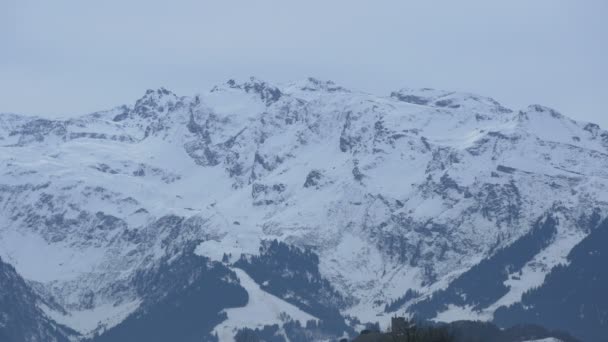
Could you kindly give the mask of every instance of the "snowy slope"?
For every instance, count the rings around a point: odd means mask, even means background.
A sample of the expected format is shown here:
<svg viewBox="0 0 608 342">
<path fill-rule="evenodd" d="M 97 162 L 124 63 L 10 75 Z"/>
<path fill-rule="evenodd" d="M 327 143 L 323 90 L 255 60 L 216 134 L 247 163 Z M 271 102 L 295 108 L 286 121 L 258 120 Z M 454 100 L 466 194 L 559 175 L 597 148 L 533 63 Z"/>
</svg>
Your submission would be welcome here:
<svg viewBox="0 0 608 342">
<path fill-rule="evenodd" d="M 520 269 L 509 270 L 508 293 L 470 316 L 490 319 L 497 307 L 518 302 L 525 291 L 543 283 L 544 275 L 563 261 L 570 250 L 589 233 L 587 222 L 598 213 L 603 218 L 608 206 L 608 133 L 593 124 L 573 121 L 549 108 L 534 105 L 519 111 L 508 109 L 492 99 L 471 94 L 422 89 L 401 89 L 386 97 L 350 91 L 332 83 L 311 79 L 278 87 L 253 78 L 243 83 L 231 81 L 193 97 L 180 97 L 165 89 L 150 90 L 134 104 L 66 120 L 53 120 L 0 114 L 0 257 L 10 263 L 44 296 L 55 298 L 65 312 L 48 312 L 49 316 L 84 334 L 114 325 L 136 309 L 141 298 L 133 286 L 134 277 L 188 242 L 200 241 L 199 254 L 220 261 L 226 252 L 234 262 L 242 255 L 257 255 L 262 240 L 276 240 L 313 250 L 319 257 L 321 274 L 351 303 L 342 312 L 365 321 L 389 322 L 385 306 L 403 296 L 409 288 L 419 295 L 399 307 L 399 311 L 441 289 L 480 261 L 528 234 L 538 219 L 559 209 L 560 215 L 556 236 Z M 450 319 L 463 317 L 445 312 L 439 318 Z M 229 311 L 229 323 L 238 318 L 237 311 Z M 457 314 L 468 307 L 453 306 Z M 240 281 L 252 285 L 243 273 Z"/>
<path fill-rule="evenodd" d="M 242 286 L 246 289 L 249 295 L 249 301 L 245 307 L 229 309 L 226 310 L 228 318 L 214 329 L 221 341 L 231 341 L 238 330 L 245 328 L 262 328 L 267 325 L 271 325 L 288 320 L 295 320 L 304 324 L 309 321 L 316 319 L 312 316 L 274 296 L 265 292 L 242 270 L 235 269 Z"/>
</svg>

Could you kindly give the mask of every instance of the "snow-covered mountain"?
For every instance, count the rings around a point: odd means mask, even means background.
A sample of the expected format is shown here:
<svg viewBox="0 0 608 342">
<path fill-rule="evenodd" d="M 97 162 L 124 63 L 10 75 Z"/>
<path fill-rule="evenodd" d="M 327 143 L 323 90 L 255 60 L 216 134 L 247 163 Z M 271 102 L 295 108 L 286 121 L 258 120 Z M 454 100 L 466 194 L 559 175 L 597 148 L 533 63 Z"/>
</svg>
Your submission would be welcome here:
<svg viewBox="0 0 608 342">
<path fill-rule="evenodd" d="M 446 321 L 465 319 L 494 320 L 494 313 L 525 301 L 527 292 L 541 287 L 554 268 L 567 267 L 572 249 L 602 227 L 608 208 L 608 133 L 595 124 L 574 121 L 551 109 L 536 104 L 521 110 L 508 109 L 493 99 L 472 94 L 424 89 L 402 89 L 385 96 L 362 93 L 314 79 L 278 87 L 253 78 L 241 83 L 232 80 L 196 97 L 181 97 L 165 89 L 149 90 L 136 103 L 63 121 L 1 113 L 0 117 L 0 258 L 14 266 L 38 298 L 35 305 L 50 319 L 87 337 L 117 341 L 157 325 L 157 316 L 175 300 L 185 303 L 215 302 L 204 309 L 210 326 L 187 338 L 231 339 L 242 327 L 291 338 L 304 333 L 322 338 L 340 335 L 367 322 L 387 323 L 395 312 Z M 558 326 L 593 339 L 608 331 L 608 306 L 604 294 L 585 335 L 575 326 Z M 184 317 L 203 309 L 181 305 L 184 310 L 174 313 L 175 329 L 188 330 Z M 557 326 L 549 319 L 540 323 Z M 529 302 L 521 310 L 535 307 Z"/>
</svg>

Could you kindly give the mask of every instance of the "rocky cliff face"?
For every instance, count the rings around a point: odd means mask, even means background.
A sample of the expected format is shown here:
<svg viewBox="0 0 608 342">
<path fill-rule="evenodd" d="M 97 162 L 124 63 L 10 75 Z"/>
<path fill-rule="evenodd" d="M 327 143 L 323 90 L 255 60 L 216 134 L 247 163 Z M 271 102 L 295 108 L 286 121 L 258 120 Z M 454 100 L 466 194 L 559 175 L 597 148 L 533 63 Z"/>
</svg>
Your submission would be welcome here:
<svg viewBox="0 0 608 342">
<path fill-rule="evenodd" d="M 606 216 L 608 204 L 608 133 L 593 124 L 574 121 L 549 108 L 534 105 L 516 112 L 492 99 L 470 94 L 423 89 L 402 89 L 384 97 L 350 91 L 332 83 L 313 79 L 280 87 L 253 79 L 246 82 L 230 81 L 196 97 L 180 97 L 165 89 L 150 90 L 134 104 L 67 120 L 52 120 L 8 114 L 0 115 L 0 255 L 16 269 L 40 297 L 57 304 L 43 307 L 46 316 L 87 336 L 99 334 L 136 315 L 146 301 L 138 287 L 137 276 L 154 269 L 195 243 L 197 254 L 210 262 L 222 262 L 225 268 L 243 267 L 267 291 L 311 315 L 339 311 L 346 323 L 389 320 L 392 311 L 422 314 L 427 318 L 445 320 L 471 318 L 491 320 L 496 309 L 521 302 L 524 292 L 543 285 L 545 277 L 557 266 L 568 261 L 568 255 Z M 292 293 L 274 282 L 288 283 L 294 277 L 307 277 L 298 268 L 305 264 L 313 292 L 335 293 L 336 302 L 309 303 L 311 292 Z M 256 270 L 259 263 L 274 265 L 265 247 L 274 240 L 289 246 L 293 259 L 281 260 L 282 273 L 265 274 Z M 493 284 L 486 294 L 479 294 L 470 283 L 486 278 Z"/>
</svg>

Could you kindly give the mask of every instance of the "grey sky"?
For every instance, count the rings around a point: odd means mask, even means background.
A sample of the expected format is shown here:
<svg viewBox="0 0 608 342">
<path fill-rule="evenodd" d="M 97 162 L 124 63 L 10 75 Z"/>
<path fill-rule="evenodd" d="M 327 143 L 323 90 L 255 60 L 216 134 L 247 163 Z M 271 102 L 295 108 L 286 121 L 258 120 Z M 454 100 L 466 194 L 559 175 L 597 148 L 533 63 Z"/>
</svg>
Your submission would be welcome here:
<svg viewBox="0 0 608 342">
<path fill-rule="evenodd" d="M 608 1 L 602 0 L 417 1 L 347 0 L 269 1 L 106 0 L 102 1 L 28 0 L 0 0 L 0 111 L 55 116 L 75 115 L 133 102 L 148 88 L 165 86 L 181 95 L 191 95 L 232 78 L 245 78 L 252 75 L 271 81 L 284 82 L 312 76 L 333 80 L 344 86 L 380 94 L 405 86 L 469 91 L 493 97 L 509 106 L 517 108 L 533 103 L 548 105 L 573 118 L 597 122 L 608 129 L 608 111 L 604 105 L 608 97 Z"/>
</svg>

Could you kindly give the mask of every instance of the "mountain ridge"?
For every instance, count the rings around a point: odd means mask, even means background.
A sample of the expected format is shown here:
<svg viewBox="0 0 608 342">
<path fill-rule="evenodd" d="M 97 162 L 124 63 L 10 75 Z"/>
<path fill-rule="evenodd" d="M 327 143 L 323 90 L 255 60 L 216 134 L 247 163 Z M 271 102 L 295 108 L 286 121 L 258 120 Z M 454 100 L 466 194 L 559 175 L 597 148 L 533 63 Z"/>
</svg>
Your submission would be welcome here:
<svg viewBox="0 0 608 342">
<path fill-rule="evenodd" d="M 472 94 L 423 89 L 400 89 L 384 97 L 348 90 L 329 81 L 310 79 L 280 87 L 254 78 L 244 82 L 230 81 L 206 93 L 182 98 L 164 88 L 147 91 L 136 103 L 61 121 L 0 114 L 0 151 L 6 156 L 0 163 L 3 179 L 0 185 L 0 223 L 0 254 L 45 296 L 56 298 L 67 314 L 51 313 L 57 320 L 86 335 L 112 327 L 137 309 L 140 297 L 135 290 L 134 275 L 154 267 L 193 241 L 200 241 L 196 252 L 207 259 L 232 265 L 243 256 L 259 256 L 263 242 L 275 240 L 312 251 L 319 258 L 317 281 L 326 282 L 351 302 L 349 307 L 323 307 L 364 322 L 389 320 L 384 308 L 410 290 L 418 294 L 398 309 L 404 311 L 447 287 L 458 277 L 528 234 L 540 218 L 557 214 L 555 233 L 532 253 L 531 258 L 507 273 L 505 297 L 473 311 L 465 298 L 463 306 L 444 302 L 449 309 L 434 316 L 448 320 L 454 312 L 488 320 L 498 307 L 520 302 L 522 294 L 533 286 L 542 286 L 544 276 L 566 259 L 568 252 L 589 234 L 588 222 L 595 214 L 604 220 L 608 202 L 608 133 L 596 125 L 572 120 L 547 107 L 532 105 L 520 111 L 510 110 L 493 99 Z M 26 244 L 46 253 L 44 261 L 25 248 L 14 247 Z M 91 316 L 89 322 L 75 322 L 75 315 Z M 287 274 L 296 270 L 299 264 L 292 264 Z M 278 297 L 299 296 L 281 292 Z M 272 275 L 275 282 L 283 275 Z"/>
</svg>

